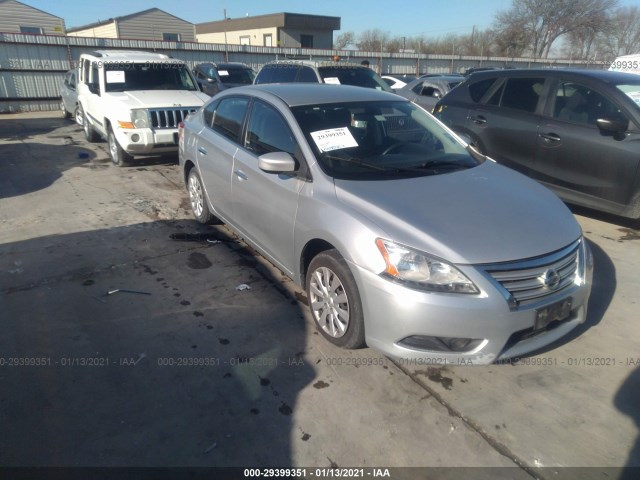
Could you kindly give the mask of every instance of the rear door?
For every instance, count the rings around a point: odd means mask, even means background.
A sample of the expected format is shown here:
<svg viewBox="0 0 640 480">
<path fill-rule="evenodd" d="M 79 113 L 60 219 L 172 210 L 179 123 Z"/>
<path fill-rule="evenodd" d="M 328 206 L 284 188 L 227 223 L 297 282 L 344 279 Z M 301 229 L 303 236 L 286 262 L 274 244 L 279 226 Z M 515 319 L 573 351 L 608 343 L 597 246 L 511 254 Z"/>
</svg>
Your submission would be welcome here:
<svg viewBox="0 0 640 480">
<path fill-rule="evenodd" d="M 607 94 L 603 87 L 589 85 L 584 82 L 557 80 L 551 88 L 548 105 L 540 126 L 536 152 L 536 160 L 532 168 L 532 176 L 542 181 L 570 191 L 561 191 L 562 196 L 568 200 L 589 197 L 625 204 L 629 201 L 640 159 L 640 133 L 629 131 L 624 138 L 616 139 L 613 135 L 600 131 L 596 124 L 596 120 L 603 117 L 614 118 L 629 125 L 629 120 L 618 101 Z"/>
<path fill-rule="evenodd" d="M 217 214 L 228 220 L 232 212 L 231 207 L 231 183 L 233 160 L 237 150 L 243 125 L 249 102 L 248 97 L 235 96 L 222 98 L 219 102 L 211 102 L 203 112 L 205 127 L 197 138 L 197 161 L 207 195 Z"/>
<path fill-rule="evenodd" d="M 528 174 L 535 159 L 537 139 L 537 130 L 540 117 L 539 113 L 543 107 L 543 91 L 547 88 L 544 77 L 537 75 L 529 77 L 507 77 L 494 89 L 485 103 L 476 105 L 469 110 L 466 127 L 472 138 L 484 152 L 500 163 Z"/>
</svg>

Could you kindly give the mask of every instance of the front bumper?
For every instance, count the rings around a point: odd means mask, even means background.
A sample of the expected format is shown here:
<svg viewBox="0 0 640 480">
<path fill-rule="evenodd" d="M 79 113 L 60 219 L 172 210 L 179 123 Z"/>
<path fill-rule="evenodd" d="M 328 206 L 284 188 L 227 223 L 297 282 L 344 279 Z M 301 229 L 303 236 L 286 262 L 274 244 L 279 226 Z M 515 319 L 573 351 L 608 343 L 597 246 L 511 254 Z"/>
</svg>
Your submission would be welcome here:
<svg viewBox="0 0 640 480">
<path fill-rule="evenodd" d="M 479 288 L 481 293 L 477 295 L 430 293 L 411 289 L 350 263 L 360 293 L 365 321 L 366 344 L 401 362 L 410 365 L 483 365 L 529 353 L 554 342 L 585 321 L 592 280 L 593 269 L 588 246 L 585 245 L 582 281 L 549 295 L 532 305 L 515 308 L 509 304 L 500 288 L 479 269 L 471 266 L 459 267 Z M 475 347 L 469 351 L 461 352 L 438 351 L 406 345 L 406 339 L 415 337 L 464 338 L 476 340 Z M 554 322 L 539 330 L 534 329 L 537 311 L 571 297 L 571 311 L 568 317 L 560 322 Z"/>
<path fill-rule="evenodd" d="M 178 151 L 178 129 L 174 128 L 152 129 L 153 128 L 129 129 L 116 128 L 114 133 L 121 147 L 128 153 L 132 155 L 151 155 L 165 153 L 174 153 Z"/>
</svg>

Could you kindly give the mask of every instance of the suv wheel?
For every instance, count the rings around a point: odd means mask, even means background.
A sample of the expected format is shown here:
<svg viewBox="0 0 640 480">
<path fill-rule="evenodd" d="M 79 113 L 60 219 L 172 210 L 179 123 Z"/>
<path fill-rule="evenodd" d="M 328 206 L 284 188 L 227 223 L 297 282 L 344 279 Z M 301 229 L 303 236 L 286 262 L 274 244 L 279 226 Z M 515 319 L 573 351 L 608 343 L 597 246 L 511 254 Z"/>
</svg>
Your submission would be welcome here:
<svg viewBox="0 0 640 480">
<path fill-rule="evenodd" d="M 65 107 L 64 102 L 61 103 L 61 108 L 64 120 L 65 119 L 69 119 L 71 116 L 71 114 L 67 111 Z"/>
<path fill-rule="evenodd" d="M 81 106 L 79 106 L 79 113 L 82 118 L 82 124 L 85 135 L 86 141 L 93 143 L 99 141 L 99 136 L 92 127 L 89 122 L 86 114 Z"/>
<path fill-rule="evenodd" d="M 113 164 L 118 166 L 122 166 L 131 161 L 133 158 L 132 156 L 123 150 L 119 144 L 111 127 L 108 127 L 108 144 L 110 156 Z"/>
<path fill-rule="evenodd" d="M 365 346 L 364 323 L 361 301 L 355 281 L 346 262 L 335 249 L 320 252 L 310 263 L 306 278 L 308 303 L 314 320 L 321 334 L 332 343 L 338 346 L 349 349 L 359 348 Z"/>
</svg>

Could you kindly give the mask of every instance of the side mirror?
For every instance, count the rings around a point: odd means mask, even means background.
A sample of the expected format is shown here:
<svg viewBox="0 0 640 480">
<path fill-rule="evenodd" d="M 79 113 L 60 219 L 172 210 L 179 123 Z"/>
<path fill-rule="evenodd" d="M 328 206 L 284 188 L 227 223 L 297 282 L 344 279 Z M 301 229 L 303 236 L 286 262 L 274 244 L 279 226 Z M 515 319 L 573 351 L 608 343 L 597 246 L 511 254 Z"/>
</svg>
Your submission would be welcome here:
<svg viewBox="0 0 640 480">
<path fill-rule="evenodd" d="M 100 95 L 99 86 L 99 84 L 95 83 L 89 83 L 87 85 L 90 92 L 97 95 Z"/>
<path fill-rule="evenodd" d="M 621 140 L 625 138 L 625 133 L 628 126 L 628 122 L 626 123 L 622 121 L 618 118 L 608 117 L 597 118 L 596 123 L 600 130 L 607 133 L 613 134 L 614 139 Z"/>
<path fill-rule="evenodd" d="M 271 152 L 260 156 L 258 165 L 260 169 L 267 173 L 272 173 L 276 174 L 281 173 L 290 173 L 295 171 L 297 167 L 295 159 L 288 153 L 284 152 Z"/>
</svg>

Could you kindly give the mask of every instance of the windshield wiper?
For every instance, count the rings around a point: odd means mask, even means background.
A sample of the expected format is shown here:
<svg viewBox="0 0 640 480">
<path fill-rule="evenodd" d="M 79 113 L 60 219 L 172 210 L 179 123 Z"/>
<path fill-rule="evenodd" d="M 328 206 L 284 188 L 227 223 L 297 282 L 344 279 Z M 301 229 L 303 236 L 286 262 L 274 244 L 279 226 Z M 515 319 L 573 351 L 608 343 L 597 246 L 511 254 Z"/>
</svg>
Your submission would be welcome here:
<svg viewBox="0 0 640 480">
<path fill-rule="evenodd" d="M 341 157 L 333 155 L 326 155 L 326 153 L 323 157 L 331 160 L 335 160 L 347 163 L 351 163 L 360 166 L 366 167 L 373 170 L 388 172 L 391 171 L 397 171 L 397 168 L 385 167 L 381 166 L 362 161 L 354 157 Z"/>
</svg>

